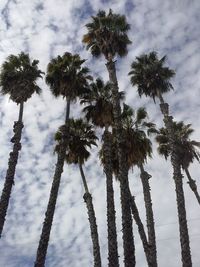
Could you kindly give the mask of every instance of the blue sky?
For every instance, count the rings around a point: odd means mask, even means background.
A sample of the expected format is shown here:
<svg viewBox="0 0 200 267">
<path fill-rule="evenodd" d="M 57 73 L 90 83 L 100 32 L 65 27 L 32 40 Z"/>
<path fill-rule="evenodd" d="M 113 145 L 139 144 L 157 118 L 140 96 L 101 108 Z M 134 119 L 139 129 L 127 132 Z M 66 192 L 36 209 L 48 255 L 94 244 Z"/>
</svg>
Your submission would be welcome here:
<svg viewBox="0 0 200 267">
<path fill-rule="evenodd" d="M 108 10 L 112 8 L 114 12 L 126 14 L 128 22 L 132 25 L 129 36 L 132 41 L 127 57 L 117 61 L 118 78 L 120 90 L 126 90 L 126 102 L 134 108 L 145 106 L 150 114 L 150 119 L 161 127 L 162 119 L 158 104 L 154 105 L 151 99 L 138 97 L 136 89 L 131 87 L 128 75 L 131 63 L 139 54 L 157 50 L 160 57 L 167 54 L 168 58 L 167 64 L 177 72 L 173 82 L 175 90 L 164 97 L 170 103 L 170 111 L 176 120 L 183 120 L 187 123 L 192 123 L 195 130 L 193 138 L 199 141 L 200 131 L 199 103 L 200 95 L 200 55 L 199 51 L 200 37 L 199 31 L 200 15 L 200 0 L 168 0 L 164 1 L 154 0 L 117 1 L 81 0 L 56 0 L 34 0 L 30 1 L 22 0 L 0 0 L 0 65 L 9 54 L 17 54 L 22 51 L 29 52 L 32 59 L 38 59 L 41 70 L 46 71 L 46 66 L 51 58 L 62 54 L 66 51 L 73 53 L 80 53 L 81 57 L 87 59 L 86 63 L 96 77 L 108 78 L 104 59 L 94 60 L 82 44 L 81 39 L 86 30 L 84 26 L 99 9 Z M 28 267 L 33 265 L 42 224 L 47 203 L 56 160 L 53 150 L 53 137 L 56 130 L 63 122 L 65 103 L 62 98 L 54 100 L 42 79 L 39 83 L 43 91 L 41 96 L 34 96 L 25 104 L 24 117 L 24 125 L 22 141 L 23 147 L 21 151 L 16 173 L 16 179 L 3 236 L 0 241 L 0 267 Z M 52 230 L 46 265 L 48 267 L 65 267 L 92 266 L 92 250 L 86 210 L 82 197 L 83 193 L 83 188 L 77 166 L 65 166 Z M 158 260 L 160 267 L 181 267 L 176 205 L 171 166 L 158 156 L 155 148 L 153 158 L 149 161 L 146 167 L 152 176 L 151 183 L 157 234 Z M 100 242 L 103 259 L 103 266 L 107 265 L 105 179 L 102 168 L 98 162 L 98 149 L 92 149 L 93 153 L 85 167 L 86 175 L 94 200 L 100 237 Z M 17 119 L 18 107 L 8 97 L 0 96 L 1 127 L 0 136 L 0 161 L 1 165 L 0 174 L 0 191 L 2 188 L 7 166 L 7 161 L 11 146 L 9 141 L 12 135 L 13 122 Z M 199 247 L 200 237 L 199 223 L 200 219 L 200 209 L 184 178 L 184 184 L 192 254 L 194 267 L 200 267 Z M 143 199 L 138 170 L 129 173 L 132 192 L 135 197 L 144 222 L 145 218 Z M 119 187 L 115 181 L 118 235 L 121 267 L 123 262 L 122 250 L 119 193 Z M 141 243 L 134 224 L 137 265 L 147 267 Z M 195 162 L 191 167 L 191 173 L 200 189 L 199 165 Z M 71 115 L 75 117 L 81 116 L 81 106 L 77 103 L 71 108 Z"/>
</svg>

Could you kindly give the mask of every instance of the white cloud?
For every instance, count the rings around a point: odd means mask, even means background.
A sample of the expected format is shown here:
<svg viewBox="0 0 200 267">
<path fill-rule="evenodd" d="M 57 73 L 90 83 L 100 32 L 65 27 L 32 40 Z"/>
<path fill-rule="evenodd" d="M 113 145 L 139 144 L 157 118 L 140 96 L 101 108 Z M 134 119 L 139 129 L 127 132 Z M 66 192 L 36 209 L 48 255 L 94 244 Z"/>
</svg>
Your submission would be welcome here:
<svg viewBox="0 0 200 267">
<path fill-rule="evenodd" d="M 176 119 L 192 123 L 195 130 L 194 137 L 198 140 L 200 133 L 199 101 L 200 97 L 199 86 L 200 82 L 199 25 L 199 12 L 200 4 L 198 0 L 138 1 L 103 1 L 63 0 L 55 1 L 51 0 L 39 1 L 0 1 L 1 14 L 0 19 L 0 63 L 9 55 L 18 53 L 22 50 L 29 51 L 32 58 L 40 59 L 40 67 L 44 72 L 49 59 L 67 51 L 80 53 L 82 57 L 88 59 L 86 63 L 91 68 L 91 72 L 104 78 L 108 79 L 104 59 L 93 60 L 81 43 L 82 36 L 86 31 L 84 26 L 89 20 L 91 13 L 95 14 L 98 9 L 107 9 L 112 8 L 115 12 L 126 13 L 128 21 L 131 25 L 130 38 L 133 42 L 129 49 L 128 57 L 118 61 L 117 66 L 120 89 L 126 91 L 126 100 L 134 109 L 145 104 L 152 120 L 161 126 L 162 118 L 158 104 L 154 105 L 153 101 L 147 98 L 139 98 L 136 89 L 131 87 L 128 75 L 131 62 L 140 54 L 156 49 L 160 56 L 167 54 L 170 67 L 175 69 L 177 74 L 173 81 L 175 91 L 170 93 L 165 96 L 170 105 L 170 109 Z M 56 158 L 53 154 L 53 136 L 58 126 L 63 123 L 65 103 L 61 98 L 54 100 L 43 80 L 39 83 L 44 91 L 41 96 L 35 96 L 25 104 L 24 117 L 24 126 L 22 140 L 23 145 L 16 173 L 16 184 L 14 188 L 5 227 L 4 235 L 0 241 L 1 261 L 2 266 L 12 267 L 21 266 L 32 266 L 34 260 L 50 189 Z M 85 204 L 82 199 L 83 189 L 79 173 L 75 166 L 65 166 L 52 231 L 46 266 L 50 267 L 79 266 L 92 266 L 92 248 Z M 171 166 L 159 157 L 155 150 L 153 160 L 149 161 L 147 168 L 152 175 L 151 185 L 157 231 L 158 247 L 158 259 L 160 267 L 166 267 L 181 266 L 176 204 Z M 93 195 L 99 229 L 103 260 L 103 266 L 107 265 L 105 182 L 102 169 L 97 162 L 97 149 L 86 165 L 86 176 Z M 12 135 L 12 126 L 18 115 L 18 107 L 6 97 L 1 97 L 1 126 L 0 137 L 1 147 L 0 152 L 1 172 L 0 189 L 3 185 L 3 181 L 7 166 L 7 160 L 11 145 L 9 141 Z M 186 197 L 186 201 L 193 259 L 193 266 L 198 267 L 200 263 L 198 255 L 200 234 L 199 229 L 200 211 L 195 199 L 184 178 Z M 142 217 L 145 223 L 145 214 L 142 191 L 137 170 L 130 174 L 131 188 L 136 198 Z M 119 184 L 115 182 L 118 236 L 121 266 L 123 261 L 122 252 L 119 192 Z M 137 230 L 134 224 L 136 247 L 136 253 L 138 266 L 145 266 L 145 258 Z M 191 173 L 200 189 L 200 183 L 198 173 L 199 166 L 196 162 L 191 168 Z M 75 118 L 79 115 L 81 108 L 74 104 L 70 112 Z"/>
</svg>

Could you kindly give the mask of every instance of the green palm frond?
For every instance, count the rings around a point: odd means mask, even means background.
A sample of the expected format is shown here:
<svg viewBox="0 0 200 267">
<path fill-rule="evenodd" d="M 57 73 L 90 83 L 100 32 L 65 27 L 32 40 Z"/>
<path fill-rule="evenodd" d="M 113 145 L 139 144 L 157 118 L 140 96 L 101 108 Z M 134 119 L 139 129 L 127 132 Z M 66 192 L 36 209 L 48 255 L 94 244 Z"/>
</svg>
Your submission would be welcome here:
<svg viewBox="0 0 200 267">
<path fill-rule="evenodd" d="M 12 55 L 8 56 L 7 60 L 2 64 L 1 69 L 0 78 L 1 94 L 9 94 L 11 99 L 18 104 L 27 101 L 32 95 L 35 91 L 38 95 L 41 91 L 41 88 L 35 82 L 45 73 L 38 69 L 39 60 L 35 60 L 31 61 L 28 54 L 21 52 L 18 56 Z"/>
<path fill-rule="evenodd" d="M 103 128 L 107 125 L 112 125 L 113 123 L 113 114 L 112 95 L 112 91 L 110 82 L 104 83 L 103 79 L 97 78 L 95 82 L 91 83 L 89 87 L 87 92 L 81 96 L 81 98 L 80 103 L 86 105 L 83 109 L 83 111 L 88 122 L 89 121 L 90 121 L 95 125 Z M 124 98 L 124 92 L 120 92 L 119 95 L 120 100 Z"/>
<path fill-rule="evenodd" d="M 113 57 L 117 54 L 121 57 L 126 55 L 128 51 L 127 52 L 127 47 L 131 42 L 128 37 L 127 33 L 131 26 L 127 22 L 125 16 L 113 13 L 111 9 L 110 9 L 107 15 L 104 10 L 99 11 L 96 16 L 91 16 L 91 22 L 86 24 L 86 27 L 88 31 L 83 37 L 83 43 L 85 43 L 88 50 L 90 50 L 93 56 L 98 57 L 102 54 L 107 58 L 109 54 Z"/>
<path fill-rule="evenodd" d="M 179 156 L 179 159 L 180 163 L 184 169 L 189 167 L 188 166 L 195 160 L 200 161 L 200 154 L 198 150 L 196 149 L 200 148 L 200 142 L 198 142 L 194 140 L 190 140 L 190 136 L 195 131 L 191 128 L 191 124 L 186 124 L 182 121 L 178 122 L 173 122 L 173 132 L 176 148 L 176 150 Z M 166 158 L 168 158 L 170 154 L 170 142 L 168 133 L 166 128 L 162 128 L 158 131 L 158 135 L 155 138 L 158 144 L 158 152 Z"/>
<path fill-rule="evenodd" d="M 92 80 L 92 76 L 88 73 L 91 73 L 87 67 L 82 67 L 82 65 L 85 61 L 83 58 L 82 60 L 78 54 L 71 55 L 73 54 L 67 52 L 60 56 L 51 60 L 47 67 L 46 83 L 49 85 L 51 91 L 54 96 L 57 97 L 61 95 L 71 100 L 75 100 L 77 96 L 84 94 L 88 89 L 88 82 Z"/>
<path fill-rule="evenodd" d="M 64 136 L 65 130 L 65 125 L 60 126 L 58 130 L 55 135 L 56 146 L 55 147 L 55 152 L 58 152 L 64 138 L 68 138 L 69 140 L 67 149 L 66 154 L 66 162 L 69 164 L 73 163 L 76 164 L 80 162 L 82 164 L 89 158 L 90 154 L 91 153 L 87 150 L 89 149 L 93 146 L 97 146 L 96 142 L 98 138 L 96 136 L 92 125 L 91 125 L 82 119 L 70 119 L 69 122 L 69 134 L 68 136 Z"/>
<path fill-rule="evenodd" d="M 138 125 L 140 125 L 144 120 L 148 118 L 148 115 L 146 109 L 144 107 L 140 107 L 140 109 L 139 107 L 136 113 L 135 123 Z"/>
<path fill-rule="evenodd" d="M 145 108 L 140 108 L 135 112 L 128 104 L 123 104 L 122 115 L 122 121 L 123 129 L 122 129 L 125 139 L 125 143 L 123 145 L 127 159 L 127 164 L 128 170 L 134 166 L 142 164 L 146 162 L 148 157 L 152 157 L 152 144 L 150 140 L 147 136 L 147 131 L 151 129 L 152 131 L 156 132 L 155 124 L 151 122 L 143 121 L 148 117 Z M 114 133 L 110 134 L 110 142 L 112 145 L 112 158 L 113 172 L 117 177 L 119 169 L 118 162 L 118 158 L 116 150 L 117 145 Z M 99 154 L 102 165 L 104 162 L 103 154 L 104 144 L 103 144 Z"/>
<path fill-rule="evenodd" d="M 136 57 L 136 59 L 131 65 L 131 70 L 129 74 L 131 78 L 131 84 L 137 87 L 138 93 L 140 97 L 143 95 L 147 96 L 152 97 L 155 102 L 155 97 L 159 97 L 159 94 L 167 93 L 169 91 L 173 89 L 173 87 L 169 80 L 175 75 L 174 70 L 164 66 L 166 59 L 166 55 L 160 59 L 158 58 L 157 53 L 154 51 L 148 54 L 144 54 L 139 57 Z"/>
</svg>

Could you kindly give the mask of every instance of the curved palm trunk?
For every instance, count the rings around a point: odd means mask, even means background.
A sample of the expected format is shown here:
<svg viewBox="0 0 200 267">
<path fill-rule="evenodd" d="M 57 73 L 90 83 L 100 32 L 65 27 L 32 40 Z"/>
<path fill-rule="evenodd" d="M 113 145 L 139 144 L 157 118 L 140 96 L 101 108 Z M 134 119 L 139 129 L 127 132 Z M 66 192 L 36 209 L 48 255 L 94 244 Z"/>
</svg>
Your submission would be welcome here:
<svg viewBox="0 0 200 267">
<path fill-rule="evenodd" d="M 0 239 L 2 234 L 2 233 L 6 215 L 8 207 L 12 189 L 13 184 L 14 186 L 14 181 L 15 171 L 18 160 L 19 151 L 21 150 L 21 142 L 20 144 L 23 126 L 22 118 L 23 116 L 23 107 L 24 103 L 22 102 L 20 105 L 18 121 L 14 122 L 14 126 L 13 129 L 14 135 L 11 140 L 12 143 L 14 143 L 12 152 L 9 155 L 8 167 L 5 179 L 5 181 L 0 201 Z"/>
<path fill-rule="evenodd" d="M 184 170 L 188 178 L 188 182 L 187 182 L 189 185 L 191 189 L 194 193 L 199 204 L 200 204 L 200 196 L 197 189 L 196 181 L 192 179 L 192 178 L 189 172 L 188 168 L 185 168 Z"/>
<path fill-rule="evenodd" d="M 181 171 L 181 164 L 180 164 L 178 155 L 176 151 L 176 146 L 174 142 L 173 123 L 173 117 L 169 116 L 168 105 L 167 103 L 164 103 L 163 99 L 160 99 L 161 103 L 160 106 L 162 114 L 163 112 L 164 118 L 164 122 L 169 134 L 169 138 L 171 151 L 171 160 L 173 168 L 173 178 L 175 183 L 176 197 L 178 213 L 179 224 L 180 240 L 181 245 L 182 265 L 184 267 L 190 267 L 192 266 L 192 262 L 190 248 L 189 234 L 188 231 L 187 220 L 185 204 L 185 199 L 184 195 L 182 178 L 183 178 Z"/>
<path fill-rule="evenodd" d="M 93 204 L 92 200 L 92 196 L 89 191 L 88 188 L 86 180 L 82 167 L 81 163 L 79 163 L 79 167 L 81 175 L 85 190 L 85 194 L 84 194 L 83 198 L 86 204 L 88 212 L 88 218 L 90 225 L 91 237 L 93 245 L 93 251 L 94 263 L 94 267 L 101 267 L 101 259 L 99 242 L 98 231 L 96 220 L 96 218 Z"/>
<path fill-rule="evenodd" d="M 144 169 L 143 165 L 141 163 L 140 167 L 141 175 L 140 174 L 143 189 L 144 201 L 145 203 L 146 215 L 147 229 L 148 235 L 149 253 L 151 265 L 149 266 L 157 267 L 157 256 L 156 241 L 155 228 L 154 217 L 153 213 L 151 195 L 150 191 L 149 178 L 151 177 Z"/>
<path fill-rule="evenodd" d="M 124 149 L 125 139 L 122 132 L 121 115 L 121 111 L 118 92 L 118 84 L 116 75 L 115 62 L 114 63 L 111 58 L 107 63 L 106 66 L 108 70 L 109 75 L 109 79 L 112 87 L 112 92 L 114 120 L 114 124 L 113 128 L 116 135 L 117 145 L 119 164 L 119 170 L 120 192 L 121 198 L 122 220 L 122 235 L 123 239 L 124 257 L 124 263 L 125 267 L 134 267 L 136 263 L 135 258 L 135 250 L 133 234 L 132 225 L 132 221 L 130 205 L 130 201 L 128 192 L 129 186 L 127 165 L 127 161 Z"/>
<path fill-rule="evenodd" d="M 46 258 L 47 251 L 50 235 L 51 228 L 56 205 L 59 187 L 60 185 L 61 175 L 63 171 L 64 162 L 65 158 L 67 145 L 68 141 L 67 139 L 69 128 L 68 122 L 69 122 L 70 105 L 70 101 L 69 99 L 67 100 L 66 115 L 65 121 L 66 127 L 66 137 L 62 145 L 58 154 L 56 166 L 54 175 L 48 204 L 43 225 L 38 248 L 37 251 L 36 261 L 35 262 L 34 267 L 44 267 Z"/>
<path fill-rule="evenodd" d="M 107 220 L 108 242 L 108 266 L 111 267 L 119 267 L 119 263 L 118 246 L 117 240 L 116 219 L 116 215 L 114 200 L 113 180 L 112 169 L 112 158 L 111 154 L 112 148 L 111 146 L 112 142 L 110 139 L 110 134 L 106 128 L 103 135 L 104 147 L 103 151 L 104 157 L 104 171 L 106 175 L 106 180 L 107 202 Z"/>
<path fill-rule="evenodd" d="M 141 220 L 137 206 L 135 202 L 135 197 L 131 195 L 131 191 L 129 189 L 129 194 L 131 202 L 131 209 L 133 217 L 137 225 L 139 234 L 140 236 L 141 242 L 142 240 L 143 247 L 145 254 L 147 262 L 149 267 L 150 267 L 154 266 L 152 265 L 150 256 L 149 251 L 149 247 L 146 234 L 145 231 L 144 226 Z"/>
</svg>

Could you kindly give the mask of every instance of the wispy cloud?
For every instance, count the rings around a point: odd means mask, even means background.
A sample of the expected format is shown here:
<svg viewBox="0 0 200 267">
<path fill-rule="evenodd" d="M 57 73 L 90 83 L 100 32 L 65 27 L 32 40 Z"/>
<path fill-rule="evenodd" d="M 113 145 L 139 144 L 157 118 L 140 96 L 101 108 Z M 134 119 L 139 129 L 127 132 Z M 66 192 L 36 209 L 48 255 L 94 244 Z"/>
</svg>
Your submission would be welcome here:
<svg viewBox="0 0 200 267">
<path fill-rule="evenodd" d="M 127 57 L 117 62 L 117 66 L 120 89 L 126 91 L 126 101 L 134 108 L 145 105 L 151 117 L 158 125 L 162 126 L 162 119 L 158 104 L 155 106 L 152 100 L 138 97 L 136 89 L 131 87 L 127 74 L 130 69 L 131 62 L 139 55 L 156 49 L 161 57 L 167 53 L 169 66 L 177 71 L 173 82 L 175 90 L 165 96 L 170 105 L 171 111 L 176 119 L 192 123 L 195 130 L 193 137 L 198 139 L 200 134 L 200 119 L 199 115 L 200 107 L 200 61 L 199 44 L 200 2 L 196 0 L 138 1 L 140 0 L 117 1 L 61 0 L 57 1 L 49 0 L 18 1 L 0 0 L 0 64 L 10 54 L 16 54 L 22 51 L 29 52 L 31 57 L 40 60 L 40 68 L 45 72 L 47 64 L 51 58 L 67 51 L 80 53 L 82 57 L 87 59 L 87 64 L 95 75 L 108 79 L 104 59 L 93 60 L 82 44 L 81 39 L 86 30 L 84 26 L 99 9 L 112 9 L 116 12 L 127 14 L 127 21 L 131 24 L 130 38 L 133 42 L 129 49 L 129 53 Z M 25 104 L 24 125 L 22 141 L 23 145 L 16 173 L 16 179 L 3 236 L 0 242 L 0 256 L 1 266 L 14 267 L 28 267 L 33 265 L 35 255 L 46 208 L 55 165 L 56 157 L 53 153 L 53 136 L 58 126 L 63 123 L 65 103 L 62 99 L 53 99 L 44 81 L 40 81 L 43 92 L 41 96 L 35 96 Z M 77 266 L 92 267 L 92 248 L 85 204 L 82 198 L 83 190 L 79 173 L 76 166 L 65 166 L 52 231 L 46 266 L 51 267 Z M 173 267 L 181 266 L 176 204 L 172 174 L 170 165 L 158 156 L 155 149 L 153 160 L 149 161 L 147 169 L 152 175 L 151 183 L 157 230 L 159 267 Z M 86 164 L 86 176 L 93 195 L 97 215 L 103 259 L 103 266 L 107 265 L 105 181 L 102 168 L 98 162 L 97 149 Z M 1 109 L 0 153 L 1 171 L 0 188 L 2 188 L 7 165 L 7 160 L 11 145 L 9 141 L 12 135 L 12 124 L 17 118 L 18 107 L 6 97 L 0 97 Z M 184 178 L 191 244 L 194 267 L 200 266 L 200 260 L 198 255 L 200 234 L 199 229 L 200 211 L 195 199 Z M 131 188 L 145 223 L 144 205 L 138 170 L 136 169 L 130 175 Z M 119 236 L 120 262 L 123 263 L 122 250 L 120 212 L 119 187 L 115 181 L 117 216 L 117 225 Z M 135 224 L 134 226 L 137 258 L 138 266 L 146 266 L 145 259 Z M 191 168 L 192 175 L 200 188 L 198 170 L 199 166 L 196 162 Z M 81 108 L 75 103 L 72 108 L 72 115 L 76 117 L 80 115 Z"/>
</svg>

